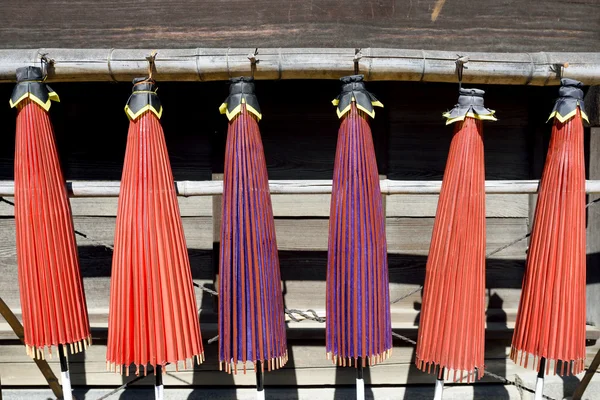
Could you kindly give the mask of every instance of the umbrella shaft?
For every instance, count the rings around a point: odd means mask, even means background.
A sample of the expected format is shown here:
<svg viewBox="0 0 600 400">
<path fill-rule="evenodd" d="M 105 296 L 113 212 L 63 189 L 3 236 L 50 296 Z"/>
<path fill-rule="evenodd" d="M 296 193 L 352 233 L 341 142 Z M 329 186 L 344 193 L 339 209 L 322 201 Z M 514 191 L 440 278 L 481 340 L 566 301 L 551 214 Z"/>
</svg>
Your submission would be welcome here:
<svg viewBox="0 0 600 400">
<path fill-rule="evenodd" d="M 442 400 L 443 396 L 444 380 L 445 369 L 446 368 L 442 369 L 441 377 L 436 378 L 435 386 L 434 399 L 435 400 Z"/>
<path fill-rule="evenodd" d="M 63 345 L 59 345 L 59 357 L 61 369 L 61 383 L 63 390 L 63 400 L 72 400 L 72 393 L 70 377 L 68 368 L 68 364 L 65 352 L 65 349 Z"/>
<path fill-rule="evenodd" d="M 541 358 L 540 363 L 538 374 L 536 382 L 535 394 L 534 399 L 537 400 L 542 400 L 543 398 L 544 377 L 546 365 L 546 360 L 545 358 Z"/>
<path fill-rule="evenodd" d="M 164 388 L 162 378 L 162 367 L 161 365 L 157 365 L 155 369 L 155 400 L 163 400 L 164 390 Z"/>
<path fill-rule="evenodd" d="M 264 383 L 263 376 L 262 365 L 261 361 L 257 361 L 256 364 L 256 379 L 257 397 L 256 395 L 257 400 L 263 400 L 265 399 L 264 390 Z"/>
<path fill-rule="evenodd" d="M 362 359 L 360 356 L 357 360 L 357 366 L 356 371 L 357 369 L 356 388 L 356 399 L 359 400 L 365 400 L 364 383 L 363 374 Z"/>
</svg>

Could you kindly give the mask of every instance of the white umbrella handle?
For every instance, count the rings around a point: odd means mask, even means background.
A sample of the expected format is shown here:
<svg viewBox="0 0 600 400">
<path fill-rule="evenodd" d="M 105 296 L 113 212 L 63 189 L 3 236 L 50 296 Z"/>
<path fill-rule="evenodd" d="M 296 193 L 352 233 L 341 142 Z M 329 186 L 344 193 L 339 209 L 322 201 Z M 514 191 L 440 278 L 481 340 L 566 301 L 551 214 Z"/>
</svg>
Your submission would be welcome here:
<svg viewBox="0 0 600 400">
<path fill-rule="evenodd" d="M 65 347 L 63 345 L 59 345 L 58 348 L 61 370 L 61 384 L 63 392 L 63 400 L 72 400 L 72 390 L 70 376 L 68 368 L 68 364 Z"/>
<path fill-rule="evenodd" d="M 155 400 L 163 400 L 164 396 L 164 387 L 162 379 L 162 366 L 158 364 L 155 368 Z"/>
</svg>

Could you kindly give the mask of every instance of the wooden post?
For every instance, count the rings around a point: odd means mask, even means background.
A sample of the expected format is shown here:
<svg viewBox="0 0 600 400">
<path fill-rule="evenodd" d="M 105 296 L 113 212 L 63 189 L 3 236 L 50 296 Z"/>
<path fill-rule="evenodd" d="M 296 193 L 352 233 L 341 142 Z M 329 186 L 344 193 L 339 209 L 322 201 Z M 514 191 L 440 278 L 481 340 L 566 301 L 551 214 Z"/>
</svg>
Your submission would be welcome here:
<svg viewBox="0 0 600 400">
<path fill-rule="evenodd" d="M 58 380 L 54 374 L 47 361 L 34 358 L 33 360 L 48 383 L 55 396 L 59 399 L 63 399 L 63 392 Z M 0 299 L 0 313 L 11 327 L 18 338 L 24 343 L 24 333 L 23 326 L 15 315 L 10 309 L 1 297 Z"/>
<path fill-rule="evenodd" d="M 597 208 L 590 208 L 587 213 L 587 282 L 587 320 L 594 323 L 596 326 L 600 326 L 600 214 Z M 590 131 L 588 160 L 589 166 L 588 171 L 589 179 L 600 179 L 600 86 L 594 86 L 589 89 L 585 99 L 586 105 L 586 109 L 590 122 Z M 599 199 L 600 195 L 596 194 L 588 194 L 588 202 Z"/>
</svg>

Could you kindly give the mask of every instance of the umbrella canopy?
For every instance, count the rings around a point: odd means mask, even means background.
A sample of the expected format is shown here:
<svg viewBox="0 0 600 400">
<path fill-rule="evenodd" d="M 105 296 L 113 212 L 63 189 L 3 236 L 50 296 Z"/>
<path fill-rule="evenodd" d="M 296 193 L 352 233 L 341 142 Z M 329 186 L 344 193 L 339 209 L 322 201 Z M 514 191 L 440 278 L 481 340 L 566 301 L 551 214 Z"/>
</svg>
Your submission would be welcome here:
<svg viewBox="0 0 600 400">
<path fill-rule="evenodd" d="M 203 350 L 199 326 L 198 313 L 186 243 L 172 173 L 161 123 L 162 106 L 156 93 L 157 87 L 152 79 L 139 78 L 134 80 L 133 92 L 125 108 L 130 121 L 118 206 L 111 283 L 107 357 L 107 366 L 110 370 L 128 373 L 130 364 L 135 364 L 137 374 L 140 367 L 164 367 L 167 363 L 174 364 L 178 370 L 180 360 L 185 368 L 192 367 L 194 358 L 199 363 L 203 361 Z"/>
<path fill-rule="evenodd" d="M 392 345 L 385 226 L 385 217 L 373 141 L 368 117 L 374 118 L 374 106 L 383 106 L 365 87 L 362 74 L 341 78 L 343 85 L 341 94 L 333 101 L 341 120 L 335 159 L 330 213 L 329 232 L 326 307 L 326 345 L 327 357 L 340 366 L 351 365 L 361 359 L 362 365 L 379 363 L 391 355 Z"/>
<path fill-rule="evenodd" d="M 511 359 L 525 367 L 530 365 L 539 370 L 541 357 L 554 362 L 554 371 L 563 374 L 577 374 L 583 371 L 586 352 L 585 346 L 586 314 L 586 239 L 585 216 L 585 172 L 583 119 L 588 120 L 584 111 L 582 83 L 571 79 L 562 79 L 558 99 L 550 117 L 554 119 L 547 156 L 540 184 L 519 308 L 512 342 Z M 551 362 L 546 362 L 546 370 L 551 369 Z"/>
<path fill-rule="evenodd" d="M 84 291 L 80 271 L 71 211 L 64 179 L 61 169 L 52 126 L 48 113 L 52 100 L 59 101 L 57 94 L 44 83 L 41 69 L 36 67 L 25 67 L 17 69 L 17 83 L 10 100 L 10 105 L 17 108 L 15 163 L 15 212 L 17 255 L 24 335 L 27 352 L 31 357 L 43 358 L 46 350 L 51 353 L 51 346 L 66 345 L 72 352 L 78 352 L 91 343 L 91 338 Z"/>
<path fill-rule="evenodd" d="M 441 187 L 426 268 L 426 274 L 416 352 L 416 366 L 426 372 L 437 371 L 439 378 L 446 371 L 445 379 L 463 380 L 466 372 L 468 382 L 483 376 L 484 358 L 485 314 L 485 250 L 486 242 L 484 153 L 482 120 L 495 120 L 494 111 L 484 107 L 482 89 L 460 89 L 458 104 L 450 111 L 444 115 L 447 119 L 447 124 L 456 123 Z"/>
<path fill-rule="evenodd" d="M 242 77 L 231 80 L 229 96 L 220 108 L 221 113 L 226 114 L 229 121 L 224 165 L 219 277 L 219 351 L 220 367 L 231 373 L 236 373 L 240 361 L 245 373 L 247 362 L 252 362 L 255 369 L 257 363 L 270 370 L 282 367 L 287 361 L 287 350 L 283 301 L 273 213 L 269 189 L 266 163 L 258 123 L 262 116 L 254 91 L 254 84 L 251 78 Z"/>
</svg>

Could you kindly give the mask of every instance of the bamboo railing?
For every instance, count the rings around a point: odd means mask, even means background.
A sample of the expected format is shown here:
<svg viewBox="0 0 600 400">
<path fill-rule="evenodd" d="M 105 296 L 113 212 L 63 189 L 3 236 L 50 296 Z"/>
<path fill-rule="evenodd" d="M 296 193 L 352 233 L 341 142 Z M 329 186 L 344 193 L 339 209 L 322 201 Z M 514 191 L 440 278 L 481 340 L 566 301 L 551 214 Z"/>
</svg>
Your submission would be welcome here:
<svg viewBox="0 0 600 400">
<path fill-rule="evenodd" d="M 269 184 L 271 194 L 331 194 L 332 180 L 270 180 Z M 67 183 L 70 197 L 119 197 L 120 181 L 72 181 Z M 382 179 L 380 185 L 382 193 L 388 195 L 413 194 L 439 194 L 441 186 L 441 181 L 405 181 Z M 492 180 L 485 183 L 486 194 L 537 194 L 539 180 Z M 183 197 L 221 195 L 223 188 L 222 181 L 174 181 L 178 195 Z M 0 181 L 0 196 L 14 197 L 14 181 Z M 587 180 L 586 185 L 586 193 L 600 193 L 600 180 Z"/>
<path fill-rule="evenodd" d="M 558 84 L 561 76 L 579 80 L 588 85 L 600 84 L 600 53 L 565 53 L 549 52 L 527 53 L 494 53 L 367 48 L 363 49 L 307 48 L 198 48 L 194 49 L 157 49 L 155 78 L 160 81 L 206 81 L 225 80 L 233 76 L 254 75 L 256 79 L 334 79 L 357 72 L 364 74 L 367 80 L 384 81 L 456 82 L 456 62 L 458 58 L 469 63 L 463 79 L 465 83 L 530 85 L 541 86 Z M 48 81 L 76 82 L 91 81 L 129 81 L 134 77 L 146 74 L 148 65 L 146 58 L 153 50 L 147 49 L 49 49 L 0 49 L 0 82 L 14 82 L 16 68 L 29 65 L 39 65 L 43 54 L 51 63 L 48 74 Z"/>
</svg>

